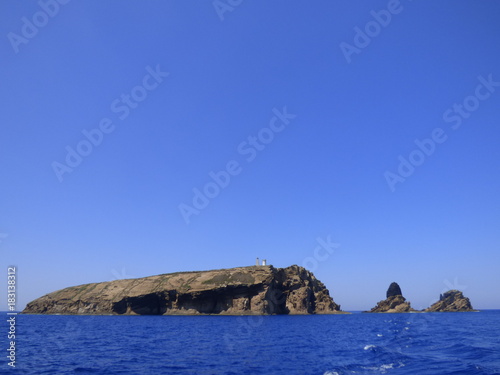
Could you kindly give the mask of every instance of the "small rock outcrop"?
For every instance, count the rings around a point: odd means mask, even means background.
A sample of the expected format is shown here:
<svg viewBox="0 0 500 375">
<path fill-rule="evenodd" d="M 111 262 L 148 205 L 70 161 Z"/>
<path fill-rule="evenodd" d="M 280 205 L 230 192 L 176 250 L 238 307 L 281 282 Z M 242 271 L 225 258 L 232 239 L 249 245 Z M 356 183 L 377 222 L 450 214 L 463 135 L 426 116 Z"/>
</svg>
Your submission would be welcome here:
<svg viewBox="0 0 500 375">
<path fill-rule="evenodd" d="M 450 290 L 440 296 L 440 300 L 433 304 L 428 308 L 423 311 L 426 312 L 457 312 L 478 311 L 474 310 L 470 302 L 469 298 L 465 297 L 461 291 L 455 290 Z"/>
<path fill-rule="evenodd" d="M 324 284 L 317 280 L 313 274 L 304 268 L 295 265 L 285 268 L 275 268 L 271 266 L 256 266 L 206 271 L 173 273 L 135 279 L 120 280 L 74 286 L 50 293 L 29 303 L 22 313 L 30 314 L 137 315 L 163 315 L 230 314 L 240 315 L 285 314 L 320 314 L 341 313 L 340 306 L 334 302 Z"/>
<path fill-rule="evenodd" d="M 402 292 L 400 287 L 396 282 L 392 282 L 389 287 L 386 293 L 386 298 L 393 297 L 393 296 L 402 295 Z"/>
<path fill-rule="evenodd" d="M 396 313 L 417 311 L 411 308 L 410 302 L 406 301 L 402 294 L 401 289 L 397 283 L 392 282 L 389 287 L 386 294 L 387 298 L 384 300 L 378 302 L 376 306 L 369 311 L 365 312 L 374 313 Z"/>
</svg>

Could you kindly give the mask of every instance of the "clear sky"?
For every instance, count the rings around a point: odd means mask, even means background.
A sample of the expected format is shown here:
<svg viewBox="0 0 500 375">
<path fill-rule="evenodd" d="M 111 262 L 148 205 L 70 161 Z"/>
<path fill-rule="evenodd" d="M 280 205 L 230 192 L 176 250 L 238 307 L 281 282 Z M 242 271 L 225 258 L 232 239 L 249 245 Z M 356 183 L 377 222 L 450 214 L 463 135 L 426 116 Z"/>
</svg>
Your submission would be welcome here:
<svg viewBox="0 0 500 375">
<path fill-rule="evenodd" d="M 88 2 L 44 0 L 38 2 L 0 1 L 0 127 L 0 291 L 0 310 L 5 310 L 7 266 L 18 266 L 18 308 L 51 291 L 78 284 L 173 272 L 253 265 L 257 256 L 276 266 L 306 265 L 329 289 L 335 301 L 346 310 L 369 309 L 384 297 L 390 282 L 397 281 L 415 309 L 428 307 L 445 289 L 460 288 L 476 308 L 500 308 L 500 146 L 500 22 L 500 3 L 493 1 L 315 1 L 126 1 Z"/>
</svg>

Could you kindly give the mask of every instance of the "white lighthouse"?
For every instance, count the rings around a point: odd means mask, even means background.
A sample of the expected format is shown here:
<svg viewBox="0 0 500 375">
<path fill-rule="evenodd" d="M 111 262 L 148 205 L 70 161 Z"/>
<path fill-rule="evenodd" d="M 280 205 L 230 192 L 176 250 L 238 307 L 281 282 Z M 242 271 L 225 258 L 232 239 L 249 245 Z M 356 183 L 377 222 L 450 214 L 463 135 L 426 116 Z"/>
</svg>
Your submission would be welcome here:
<svg viewBox="0 0 500 375">
<path fill-rule="evenodd" d="M 262 266 L 266 266 L 266 259 L 263 259 L 262 262 Z"/>
</svg>

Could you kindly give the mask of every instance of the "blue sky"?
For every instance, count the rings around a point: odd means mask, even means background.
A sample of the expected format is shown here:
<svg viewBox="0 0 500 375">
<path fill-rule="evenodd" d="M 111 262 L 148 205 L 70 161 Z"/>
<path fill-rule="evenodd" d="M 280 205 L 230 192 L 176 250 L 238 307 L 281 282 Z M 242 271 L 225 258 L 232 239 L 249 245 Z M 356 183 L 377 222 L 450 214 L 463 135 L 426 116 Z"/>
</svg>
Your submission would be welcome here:
<svg viewBox="0 0 500 375">
<path fill-rule="evenodd" d="M 368 309 L 384 297 L 390 282 L 397 281 L 415 309 L 428 307 L 444 289 L 461 288 L 476 308 L 500 308 L 500 230 L 499 166 L 500 70 L 498 1 L 383 1 L 361 2 L 245 1 L 231 7 L 227 2 L 148 1 L 68 2 L 19 2 L 11 0 L 0 2 L 1 122 L 0 153 L 0 267 L 4 287 L 8 265 L 18 266 L 18 308 L 43 294 L 72 285 L 171 272 L 253 265 L 257 256 L 276 266 L 308 265 L 346 311 Z M 339 245 L 321 250 L 318 239 Z M 193 203 L 197 191 L 212 196 Z M 0 310 L 6 309 L 5 297 L 0 298 Z M 94 134 L 94 145 L 83 134 Z M 221 176 L 216 186 L 211 172 Z M 424 143 L 425 154 L 414 141 Z M 66 156 L 74 151 L 84 156 Z"/>
</svg>

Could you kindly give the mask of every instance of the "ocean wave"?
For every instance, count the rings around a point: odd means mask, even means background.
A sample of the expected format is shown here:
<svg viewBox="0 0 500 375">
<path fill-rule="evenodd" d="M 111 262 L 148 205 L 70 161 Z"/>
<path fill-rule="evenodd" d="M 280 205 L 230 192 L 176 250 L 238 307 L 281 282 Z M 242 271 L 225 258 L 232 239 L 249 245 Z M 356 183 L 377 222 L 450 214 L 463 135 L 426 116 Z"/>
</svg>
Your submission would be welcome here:
<svg viewBox="0 0 500 375">
<path fill-rule="evenodd" d="M 392 370 L 398 368 L 404 367 L 406 365 L 403 363 L 390 363 L 388 364 L 383 364 L 379 366 L 362 366 L 362 369 L 383 374 L 385 374 L 388 370 Z"/>
<path fill-rule="evenodd" d="M 401 362 L 393 362 L 395 363 L 377 364 L 370 365 L 364 364 L 355 364 L 346 366 L 341 369 L 327 371 L 322 375 L 335 375 L 358 374 L 385 374 L 389 371 L 401 368 L 405 366 L 405 364 Z"/>
</svg>

